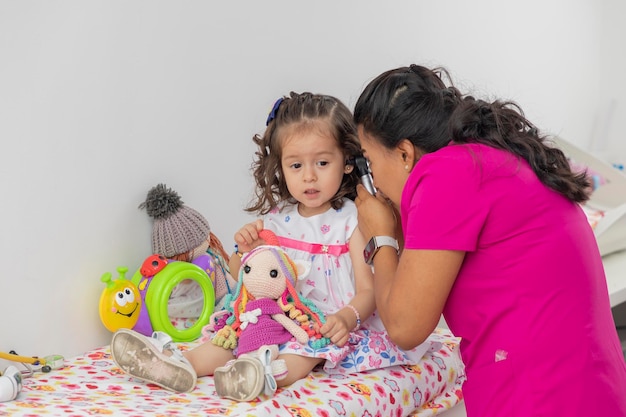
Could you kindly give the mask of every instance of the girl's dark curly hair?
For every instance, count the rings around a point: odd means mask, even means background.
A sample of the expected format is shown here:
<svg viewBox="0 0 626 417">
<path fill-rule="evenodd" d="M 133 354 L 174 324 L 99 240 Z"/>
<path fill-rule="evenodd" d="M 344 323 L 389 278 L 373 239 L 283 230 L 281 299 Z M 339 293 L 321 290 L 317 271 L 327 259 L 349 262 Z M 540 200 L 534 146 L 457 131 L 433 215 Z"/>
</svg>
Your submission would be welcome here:
<svg viewBox="0 0 626 417">
<path fill-rule="evenodd" d="M 399 141 L 406 138 L 422 151 L 433 152 L 445 146 L 452 140 L 457 143 L 480 143 L 508 151 L 526 160 L 542 183 L 574 202 L 585 202 L 589 197 L 589 180 L 586 174 L 573 172 L 568 160 L 562 151 L 547 144 L 547 137 L 539 134 L 538 129 L 526 119 L 521 108 L 512 101 L 496 101 L 491 103 L 463 95 L 452 83 L 449 73 L 443 68 L 430 69 L 416 65 L 389 70 L 380 75 L 367 86 L 356 103 L 354 114 L 355 123 L 380 140 L 381 144 L 390 149 L 394 148 Z M 442 78 L 443 74 L 451 86 L 446 86 Z"/>
<path fill-rule="evenodd" d="M 331 96 L 314 94 L 307 92 L 299 93 L 291 92 L 288 97 L 284 97 L 271 112 L 265 132 L 261 135 L 257 134 L 252 138 L 258 147 L 252 167 L 253 174 L 256 180 L 255 198 L 245 210 L 263 215 L 287 201 L 296 203 L 288 190 L 284 177 L 281 164 L 282 150 L 282 132 L 295 125 L 305 128 L 319 128 L 319 123 L 325 123 L 342 151 L 347 164 L 353 164 L 354 157 L 362 153 L 351 111 L 339 100 Z M 356 186 L 359 180 L 356 170 L 352 170 L 349 174 L 345 172 L 340 188 L 330 202 L 333 208 L 337 209 L 341 207 L 344 198 L 354 199 L 356 195 Z"/>
</svg>

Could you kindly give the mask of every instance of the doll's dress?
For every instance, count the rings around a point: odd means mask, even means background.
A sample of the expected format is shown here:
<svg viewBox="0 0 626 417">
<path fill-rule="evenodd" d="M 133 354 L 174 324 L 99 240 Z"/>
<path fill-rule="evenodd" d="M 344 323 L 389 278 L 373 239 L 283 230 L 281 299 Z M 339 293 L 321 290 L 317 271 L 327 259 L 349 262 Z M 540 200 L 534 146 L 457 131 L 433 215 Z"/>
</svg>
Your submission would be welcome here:
<svg viewBox="0 0 626 417">
<path fill-rule="evenodd" d="M 278 314 L 285 314 L 275 300 L 267 298 L 262 298 L 249 301 L 246 305 L 244 311 L 240 316 L 242 331 L 239 336 L 237 348 L 235 352 L 237 356 L 257 350 L 264 345 L 276 345 L 285 343 L 293 337 L 289 331 L 280 323 L 273 319 L 271 315 Z"/>
<path fill-rule="evenodd" d="M 329 210 L 321 214 L 305 218 L 299 214 L 296 204 L 288 204 L 267 214 L 264 220 L 264 227 L 271 230 L 278 236 L 280 244 L 290 257 L 295 260 L 303 260 L 311 264 L 311 270 L 306 276 L 298 280 L 296 287 L 301 294 L 314 302 L 317 307 L 327 315 L 335 313 L 346 305 L 355 295 L 355 283 L 348 242 L 357 225 L 357 211 L 354 202 L 346 199 L 342 208 Z M 325 359 L 324 370 L 332 374 L 346 374 L 397 365 L 408 365 L 418 363 L 426 352 L 439 349 L 442 343 L 434 336 L 411 350 L 402 350 L 390 340 L 379 317 L 375 313 L 362 324 L 361 328 L 351 334 L 350 341 L 341 348 L 333 344 L 320 348 L 314 348 L 307 344 L 303 345 L 293 340 L 280 346 L 280 354 L 294 354 Z"/>
</svg>

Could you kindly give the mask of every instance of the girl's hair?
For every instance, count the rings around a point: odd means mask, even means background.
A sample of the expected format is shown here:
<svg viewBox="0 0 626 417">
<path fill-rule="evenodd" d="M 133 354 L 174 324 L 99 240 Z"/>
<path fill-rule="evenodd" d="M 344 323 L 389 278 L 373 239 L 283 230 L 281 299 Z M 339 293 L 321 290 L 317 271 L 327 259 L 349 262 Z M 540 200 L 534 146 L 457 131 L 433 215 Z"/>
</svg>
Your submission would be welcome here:
<svg viewBox="0 0 626 417">
<path fill-rule="evenodd" d="M 295 202 L 287 187 L 281 165 L 283 133 L 290 127 L 301 129 L 326 129 L 335 139 L 344 156 L 346 164 L 353 164 L 354 158 L 362 153 L 351 111 L 336 97 L 305 92 L 300 94 L 291 91 L 289 96 L 278 100 L 268 118 L 267 127 L 263 135 L 256 134 L 253 138 L 258 147 L 252 167 L 256 182 L 255 199 L 245 210 L 265 215 L 284 201 Z M 340 188 L 330 202 L 333 208 L 337 209 L 341 207 L 343 198 L 355 199 L 358 175 L 355 169 L 344 175 Z"/>
<path fill-rule="evenodd" d="M 452 83 L 449 73 L 443 68 L 430 69 L 416 65 L 389 70 L 375 78 L 365 89 L 356 103 L 354 114 L 355 123 L 380 141 L 385 147 L 392 149 L 403 139 L 408 139 L 414 146 L 427 153 L 435 151 L 447 145 L 451 140 L 457 143 L 479 143 L 508 151 L 526 160 L 541 182 L 574 202 L 585 202 L 589 197 L 589 181 L 586 173 L 574 173 L 562 150 L 546 145 L 546 136 L 540 135 L 537 128 L 526 119 L 521 108 L 514 102 L 497 100 L 491 103 L 461 93 Z M 449 86 L 442 80 L 442 74 L 447 79 Z"/>
</svg>

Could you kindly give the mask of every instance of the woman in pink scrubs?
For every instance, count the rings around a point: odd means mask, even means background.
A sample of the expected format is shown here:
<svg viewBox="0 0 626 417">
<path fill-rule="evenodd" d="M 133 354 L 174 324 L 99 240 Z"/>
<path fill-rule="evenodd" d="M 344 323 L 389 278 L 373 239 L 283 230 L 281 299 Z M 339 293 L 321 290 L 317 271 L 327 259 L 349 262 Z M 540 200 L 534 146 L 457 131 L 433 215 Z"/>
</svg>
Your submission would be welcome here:
<svg viewBox="0 0 626 417">
<path fill-rule="evenodd" d="M 369 160 L 378 194 L 373 198 L 362 185 L 358 187 L 359 226 L 370 243 L 365 254 L 374 268 L 377 309 L 391 337 L 399 346 L 408 349 L 422 343 L 435 327 L 442 313 L 454 335 L 461 337 L 461 350 L 467 377 L 463 390 L 468 417 L 525 416 L 626 416 L 626 365 L 612 317 L 603 266 L 594 235 L 579 204 L 588 198 L 588 180 L 584 174 L 572 172 L 564 154 L 550 145 L 513 103 L 487 102 L 462 95 L 456 87 L 446 85 L 441 77 L 446 71 L 413 65 L 384 72 L 369 84 L 358 99 L 354 114 L 365 155 Z M 400 241 L 399 257 L 392 237 Z"/>
</svg>

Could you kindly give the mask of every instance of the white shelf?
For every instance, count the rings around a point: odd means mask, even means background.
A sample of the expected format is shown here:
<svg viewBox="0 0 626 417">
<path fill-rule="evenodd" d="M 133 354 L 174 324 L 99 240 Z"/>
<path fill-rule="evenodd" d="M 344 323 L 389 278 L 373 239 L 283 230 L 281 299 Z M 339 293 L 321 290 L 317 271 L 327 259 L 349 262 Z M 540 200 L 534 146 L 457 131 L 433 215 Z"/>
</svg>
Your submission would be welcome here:
<svg viewBox="0 0 626 417">
<path fill-rule="evenodd" d="M 603 257 L 603 261 L 607 282 L 608 290 L 610 298 L 611 307 L 614 307 L 622 303 L 626 302 L 626 251 L 619 251 Z"/>
<path fill-rule="evenodd" d="M 626 175 L 607 162 L 575 146 L 560 138 L 556 137 L 554 142 L 573 162 L 579 168 L 585 167 L 589 172 L 602 179 L 599 187 L 593 191 L 589 199 L 584 206 L 587 213 L 600 213 L 594 225 L 594 232 L 602 256 L 626 249 Z"/>
</svg>

